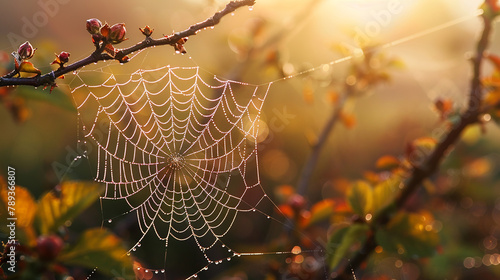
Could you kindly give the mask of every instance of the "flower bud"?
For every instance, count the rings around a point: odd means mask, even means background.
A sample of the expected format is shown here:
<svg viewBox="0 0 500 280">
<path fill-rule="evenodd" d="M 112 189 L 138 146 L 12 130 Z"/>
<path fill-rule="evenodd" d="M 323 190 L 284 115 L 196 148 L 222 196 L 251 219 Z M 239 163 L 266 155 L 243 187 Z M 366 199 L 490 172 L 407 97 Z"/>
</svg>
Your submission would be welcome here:
<svg viewBox="0 0 500 280">
<path fill-rule="evenodd" d="M 62 51 L 58 56 L 56 53 L 56 59 L 50 64 L 59 64 L 61 68 L 65 63 L 67 63 L 69 60 L 70 53 Z"/>
<path fill-rule="evenodd" d="M 86 23 L 86 27 L 87 31 L 91 34 L 95 34 L 99 33 L 99 31 L 102 25 L 101 21 L 95 18 L 91 19 L 88 19 Z"/>
<path fill-rule="evenodd" d="M 32 45 L 27 41 L 21 45 L 18 49 L 17 53 L 18 53 L 20 58 L 24 60 L 24 59 L 28 59 L 32 58 L 36 50 L 36 48 L 34 49 Z"/>
<path fill-rule="evenodd" d="M 115 24 L 109 28 L 109 32 L 107 35 L 108 42 L 110 42 L 112 44 L 117 44 L 127 39 L 125 37 L 126 32 L 125 25 L 124 23 L 117 23 L 119 24 Z"/>
<path fill-rule="evenodd" d="M 139 29 L 142 33 L 144 35 L 150 37 L 153 32 L 154 29 L 150 28 L 147 24 L 144 28 L 139 28 Z"/>
</svg>

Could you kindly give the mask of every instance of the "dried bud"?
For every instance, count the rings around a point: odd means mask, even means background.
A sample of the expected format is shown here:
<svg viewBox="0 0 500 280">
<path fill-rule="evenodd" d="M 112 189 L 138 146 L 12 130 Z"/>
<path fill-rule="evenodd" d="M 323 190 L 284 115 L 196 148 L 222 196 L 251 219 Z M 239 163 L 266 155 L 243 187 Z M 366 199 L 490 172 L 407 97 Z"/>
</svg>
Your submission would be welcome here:
<svg viewBox="0 0 500 280">
<path fill-rule="evenodd" d="M 148 37 L 151 36 L 152 32 L 153 34 L 154 29 L 152 29 L 148 26 L 147 25 L 143 28 L 145 29 L 139 28 L 139 29 L 142 33 L 143 34 Z"/>
<path fill-rule="evenodd" d="M 188 39 L 188 37 L 185 37 L 180 39 L 174 44 L 174 48 L 178 54 L 179 53 L 185 54 L 187 52 L 184 47 L 183 45 L 185 44 Z"/>
<path fill-rule="evenodd" d="M 117 23 L 119 24 L 115 24 L 109 28 L 109 32 L 107 32 L 107 36 L 103 34 L 102 35 L 107 37 L 108 41 L 112 44 L 117 44 L 127 39 L 125 37 L 126 32 L 125 25 L 124 23 Z"/>
<path fill-rule="evenodd" d="M 17 53 L 19 54 L 20 59 L 28 59 L 32 58 L 36 50 L 36 48 L 34 49 L 31 44 L 27 41 L 21 45 L 18 49 Z"/>
<path fill-rule="evenodd" d="M 61 68 L 62 66 L 63 68 L 64 63 L 67 63 L 69 60 L 70 53 L 62 51 L 58 56 L 56 53 L 56 59 L 50 64 L 59 64 Z"/>
<path fill-rule="evenodd" d="M 95 18 L 91 19 L 88 19 L 86 23 L 86 27 L 87 31 L 91 34 L 98 34 L 102 25 L 101 21 Z"/>
</svg>

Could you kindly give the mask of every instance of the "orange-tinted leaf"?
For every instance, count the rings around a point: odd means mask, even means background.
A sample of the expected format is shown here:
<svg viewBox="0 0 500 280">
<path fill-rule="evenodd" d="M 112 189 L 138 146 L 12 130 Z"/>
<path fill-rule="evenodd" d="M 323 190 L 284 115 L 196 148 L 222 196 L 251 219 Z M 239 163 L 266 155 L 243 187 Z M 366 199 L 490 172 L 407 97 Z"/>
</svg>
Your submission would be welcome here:
<svg viewBox="0 0 500 280">
<path fill-rule="evenodd" d="M 356 124 L 356 119 L 354 115 L 349 113 L 343 112 L 341 112 L 340 116 L 341 120 L 345 127 L 349 129 L 354 127 Z"/>
<path fill-rule="evenodd" d="M 351 183 L 348 179 L 344 178 L 338 178 L 334 180 L 333 180 L 332 184 L 334 190 L 339 192 L 343 194 L 350 188 L 351 184 Z"/>
<path fill-rule="evenodd" d="M 485 96 L 483 103 L 488 106 L 495 107 L 499 105 L 500 103 L 500 91 L 491 91 L 493 92 L 488 92 Z"/>
<path fill-rule="evenodd" d="M 109 25 L 106 23 L 105 25 L 100 28 L 100 32 L 103 37 L 107 37 L 109 33 L 110 29 Z"/>
<path fill-rule="evenodd" d="M 16 218 L 16 237 L 22 244 L 33 245 L 36 239 L 36 235 L 33 227 L 33 223 L 37 207 L 36 203 L 28 190 L 20 186 L 13 187 L 9 185 L 9 187 L 2 179 L 0 193 L 0 215 L 3 219 L 12 218 Z M 9 197 L 15 197 L 15 205 L 9 205 Z M 0 227 L 0 230 L 4 231 L 8 236 L 7 227 Z"/>
<path fill-rule="evenodd" d="M 302 92 L 303 94 L 304 101 L 308 104 L 312 104 L 314 101 L 314 91 L 310 84 L 306 84 L 304 87 Z"/>
<path fill-rule="evenodd" d="M 283 203 L 287 202 L 290 197 L 295 193 L 295 189 L 290 185 L 279 185 L 275 190 L 275 194 L 279 203 Z"/>
<path fill-rule="evenodd" d="M 272 49 L 274 50 L 269 51 L 266 56 L 265 60 L 266 64 L 272 65 L 276 65 L 279 61 L 279 53 L 276 49 Z"/>
<path fill-rule="evenodd" d="M 491 173 L 493 169 L 493 165 L 490 159 L 486 158 L 482 157 L 484 158 L 479 158 L 475 159 L 470 162 L 465 166 L 463 171 L 464 175 L 468 177 L 469 178 L 479 178 L 487 176 Z"/>
<path fill-rule="evenodd" d="M 500 71 L 500 57 L 497 56 L 493 54 L 489 54 L 488 56 L 487 54 L 487 59 L 488 57 L 489 61 L 493 63 L 497 71 Z"/>
<path fill-rule="evenodd" d="M 153 271 L 155 270 L 144 268 L 139 262 L 135 261 L 133 263 L 133 270 L 135 274 L 136 279 L 139 280 L 148 280 L 153 279 L 154 275 Z"/>
<path fill-rule="evenodd" d="M 287 204 L 278 206 L 279 211 L 285 216 L 290 219 L 292 219 L 294 216 L 294 211 L 290 205 L 285 205 Z"/>
<path fill-rule="evenodd" d="M 400 160 L 395 157 L 390 155 L 386 155 L 381 157 L 376 161 L 376 166 L 378 169 L 387 170 L 391 170 L 398 167 L 400 164 Z"/>
<path fill-rule="evenodd" d="M 318 202 L 311 207 L 310 214 L 311 212 L 310 224 L 311 224 L 327 219 L 333 214 L 334 210 L 335 203 L 333 200 L 329 199 L 325 199 L 323 200 Z"/>
<path fill-rule="evenodd" d="M 338 103 L 339 98 L 339 94 L 335 90 L 331 90 L 327 92 L 327 99 L 329 103 L 333 104 L 333 105 Z"/>
<path fill-rule="evenodd" d="M 309 211 L 304 210 L 300 212 L 298 219 L 298 223 L 297 223 L 299 228 L 304 228 L 310 225 L 311 223 L 310 224 L 311 219 L 311 215 L 310 211 Z"/>
<path fill-rule="evenodd" d="M 434 105 L 439 114 L 441 119 L 445 119 L 448 115 L 448 114 L 452 112 L 453 107 L 453 103 L 451 99 L 442 99 L 440 98 L 435 101 Z"/>
<path fill-rule="evenodd" d="M 380 182 L 381 181 L 381 177 L 378 173 L 371 171 L 365 171 L 363 174 L 363 176 L 369 183 L 376 184 Z"/>
</svg>

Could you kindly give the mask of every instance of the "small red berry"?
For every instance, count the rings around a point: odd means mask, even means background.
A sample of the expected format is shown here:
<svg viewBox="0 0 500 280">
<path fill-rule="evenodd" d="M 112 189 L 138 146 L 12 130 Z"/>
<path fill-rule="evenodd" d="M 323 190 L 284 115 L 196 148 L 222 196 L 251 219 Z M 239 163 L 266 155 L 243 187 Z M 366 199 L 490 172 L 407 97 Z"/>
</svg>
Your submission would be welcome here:
<svg viewBox="0 0 500 280">
<path fill-rule="evenodd" d="M 49 235 L 47 236 L 42 236 L 38 237 L 37 241 L 36 250 L 38 254 L 40 260 L 45 261 L 52 261 L 58 256 L 62 249 L 64 245 L 63 240 L 59 236 L 53 235 Z"/>
</svg>

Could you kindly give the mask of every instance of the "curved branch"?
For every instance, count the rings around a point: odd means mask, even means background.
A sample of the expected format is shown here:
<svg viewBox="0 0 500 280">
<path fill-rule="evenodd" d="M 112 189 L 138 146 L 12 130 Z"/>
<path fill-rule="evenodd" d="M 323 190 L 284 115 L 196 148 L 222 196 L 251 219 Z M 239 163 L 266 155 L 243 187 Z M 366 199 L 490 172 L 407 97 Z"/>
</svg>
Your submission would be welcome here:
<svg viewBox="0 0 500 280">
<path fill-rule="evenodd" d="M 489 35 L 491 32 L 491 20 L 483 15 L 484 27 L 481 37 L 477 44 L 476 51 L 476 55 L 473 61 L 473 76 L 471 80 L 469 100 L 467 110 L 461 115 L 460 120 L 438 144 L 433 152 L 422 166 L 414 168 L 410 176 L 406 181 L 402 190 L 395 199 L 394 202 L 380 212 L 375 218 L 373 222 L 373 228 L 379 228 L 388 224 L 393 214 L 404 206 L 407 201 L 415 192 L 424 180 L 436 172 L 441 162 L 455 143 L 459 140 L 462 133 L 466 127 L 478 122 L 478 118 L 481 113 L 480 105 L 482 98 L 482 87 L 480 79 L 481 75 L 481 67 L 484 54 L 489 42 Z M 371 234 L 349 263 L 335 271 L 334 275 L 338 275 L 333 279 L 352 279 L 351 269 L 357 269 L 369 256 L 377 246 L 374 234 Z"/>
<path fill-rule="evenodd" d="M 133 46 L 126 48 L 117 50 L 116 55 L 113 57 L 103 51 L 103 48 L 99 48 L 87 57 L 81 60 L 43 75 L 39 75 L 27 78 L 14 77 L 17 73 L 15 70 L 0 78 L 0 87 L 10 86 L 25 85 L 37 87 L 38 86 L 54 85 L 57 78 L 67 73 L 72 72 L 84 66 L 101 61 L 113 59 L 117 60 L 121 62 L 127 62 L 122 60 L 125 56 L 131 53 L 154 46 L 168 45 L 175 46 L 180 39 L 195 35 L 203 29 L 217 25 L 224 16 L 233 12 L 237 9 L 244 6 L 253 6 L 257 0 L 237 0 L 228 3 L 223 10 L 217 12 L 211 17 L 201 22 L 194 24 L 187 29 L 158 39 L 147 37 L 142 41 Z"/>
</svg>

